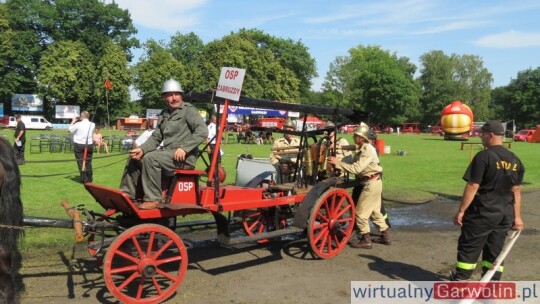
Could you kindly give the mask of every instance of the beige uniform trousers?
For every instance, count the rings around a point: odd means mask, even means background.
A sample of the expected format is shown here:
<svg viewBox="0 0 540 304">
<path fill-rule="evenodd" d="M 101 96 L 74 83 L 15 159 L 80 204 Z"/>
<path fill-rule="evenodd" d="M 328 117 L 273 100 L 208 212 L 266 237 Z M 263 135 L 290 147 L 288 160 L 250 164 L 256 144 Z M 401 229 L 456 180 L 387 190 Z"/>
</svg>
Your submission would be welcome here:
<svg viewBox="0 0 540 304">
<path fill-rule="evenodd" d="M 385 221 L 383 214 L 380 212 L 382 200 L 382 180 L 378 179 L 367 180 L 356 205 L 356 214 L 355 214 L 357 226 L 361 234 L 370 233 L 370 228 L 369 221 L 370 217 L 375 225 L 381 232 L 386 230 L 388 227 Z"/>
</svg>

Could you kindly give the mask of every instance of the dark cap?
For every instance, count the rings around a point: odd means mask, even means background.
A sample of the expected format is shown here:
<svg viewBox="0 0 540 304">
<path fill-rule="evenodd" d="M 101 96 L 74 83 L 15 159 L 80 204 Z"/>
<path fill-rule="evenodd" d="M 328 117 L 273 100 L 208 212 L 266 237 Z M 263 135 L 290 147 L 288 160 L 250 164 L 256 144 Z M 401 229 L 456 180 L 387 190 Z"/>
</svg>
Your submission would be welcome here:
<svg viewBox="0 0 540 304">
<path fill-rule="evenodd" d="M 494 120 L 489 120 L 481 128 L 483 132 L 489 132 L 494 134 L 495 135 L 504 135 L 504 128 L 500 121 Z"/>
</svg>

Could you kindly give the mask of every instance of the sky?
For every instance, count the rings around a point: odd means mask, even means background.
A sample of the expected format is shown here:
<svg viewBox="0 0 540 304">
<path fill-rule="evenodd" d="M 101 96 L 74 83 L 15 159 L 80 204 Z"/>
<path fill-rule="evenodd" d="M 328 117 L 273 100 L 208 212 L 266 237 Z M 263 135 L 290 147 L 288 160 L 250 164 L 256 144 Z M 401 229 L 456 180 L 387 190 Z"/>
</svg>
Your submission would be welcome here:
<svg viewBox="0 0 540 304">
<path fill-rule="evenodd" d="M 540 0 L 355 0 L 287 0 L 229 0 L 115 0 L 119 7 L 127 9 L 138 32 L 136 36 L 142 43 L 150 39 L 167 42 L 176 33 L 187 34 L 193 31 L 205 43 L 219 39 L 242 28 L 257 29 L 276 37 L 302 42 L 316 62 L 318 78 L 314 79 L 312 89 L 319 90 L 331 63 L 339 56 L 347 56 L 350 49 L 358 46 L 376 45 L 400 57 L 408 57 L 417 67 L 417 74 L 420 69 L 420 56 L 433 50 L 441 50 L 447 55 L 475 55 L 480 57 L 485 67 L 493 75 L 492 87 L 504 86 L 517 77 L 518 72 L 540 67 Z M 132 50 L 136 58 L 141 55 L 142 50 Z"/>
</svg>

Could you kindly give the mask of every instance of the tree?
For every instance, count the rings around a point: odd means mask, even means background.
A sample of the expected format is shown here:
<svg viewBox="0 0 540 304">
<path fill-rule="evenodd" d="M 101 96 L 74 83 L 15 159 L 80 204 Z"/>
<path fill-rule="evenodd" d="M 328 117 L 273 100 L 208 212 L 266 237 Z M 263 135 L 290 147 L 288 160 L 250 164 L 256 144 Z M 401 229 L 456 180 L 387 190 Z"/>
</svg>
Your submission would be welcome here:
<svg viewBox="0 0 540 304">
<path fill-rule="evenodd" d="M 79 42 L 64 41 L 52 44 L 44 53 L 39 64 L 38 81 L 39 85 L 39 89 L 49 101 L 47 111 L 52 112 L 56 104 L 79 104 L 84 109 L 93 110 L 95 101 L 95 89 L 96 72 L 92 63 L 93 56 L 83 43 Z"/>
<path fill-rule="evenodd" d="M 434 124 L 439 121 L 441 112 L 444 107 L 455 100 L 459 100 L 470 106 L 474 114 L 476 120 L 483 121 L 491 116 L 489 109 L 492 75 L 484 68 L 481 60 L 478 56 L 468 55 L 459 55 L 453 54 L 450 56 L 445 55 L 442 51 L 432 51 L 421 56 L 422 67 L 419 82 L 423 92 L 421 101 L 423 112 L 423 117 L 422 121 L 427 124 Z"/>
<path fill-rule="evenodd" d="M 103 54 L 98 63 L 98 74 L 95 83 L 98 104 L 94 118 L 94 121 L 109 124 L 110 122 L 109 118 L 112 114 L 113 118 L 118 116 L 119 112 L 126 108 L 130 101 L 130 95 L 129 86 L 132 82 L 132 77 L 129 70 L 127 58 L 121 47 L 109 39 L 109 42 L 105 44 Z M 104 87 L 104 83 L 107 78 L 113 85 L 112 89 L 106 92 Z M 106 120 L 98 119 L 106 114 Z M 97 115 L 99 111 L 100 115 Z"/>
<path fill-rule="evenodd" d="M 9 100 L 11 94 L 14 90 L 14 86 L 17 82 L 17 73 L 11 69 L 17 53 L 12 44 L 15 33 L 10 29 L 7 14 L 7 9 L 4 4 L 0 4 L 0 101 L 5 100 Z"/>
<path fill-rule="evenodd" d="M 185 80 L 185 69 L 181 62 L 177 61 L 164 47 L 157 42 L 151 39 L 144 44 L 145 53 L 141 59 L 133 69 L 134 87 L 140 92 L 141 98 L 140 103 L 143 108 L 147 108 L 160 109 L 164 107 L 161 95 L 162 84 L 168 79 L 172 78 L 178 81 L 182 84 L 184 92 L 187 83 Z"/>
<path fill-rule="evenodd" d="M 444 107 L 451 102 L 456 99 L 457 85 L 454 80 L 453 69 L 454 65 L 453 58 L 446 56 L 441 50 L 432 51 L 421 56 L 420 59 L 422 66 L 420 73 L 419 81 L 422 91 L 422 96 L 420 100 L 422 110 L 422 123 L 427 124 L 435 125 L 439 123 L 441 113 Z"/>
<path fill-rule="evenodd" d="M 207 80 L 206 87 L 211 88 L 215 87 L 219 78 L 221 67 L 234 67 L 246 69 L 246 74 L 243 85 L 242 94 L 250 97 L 293 102 L 298 102 L 300 95 L 300 81 L 291 70 L 281 65 L 280 61 L 276 59 L 271 50 L 267 48 L 258 48 L 254 42 L 238 34 L 231 34 L 224 37 L 220 40 L 213 41 L 207 44 L 202 55 L 201 64 L 203 78 Z"/>
<path fill-rule="evenodd" d="M 338 102 L 340 106 L 366 111 L 372 113 L 377 123 L 388 124 L 400 124 L 409 120 L 416 120 L 419 116 L 419 94 L 418 89 L 412 77 L 415 69 L 414 65 L 410 64 L 408 58 L 398 58 L 395 54 L 391 54 L 377 46 L 359 46 L 349 50 L 349 57 L 339 57 L 332 63 L 324 84 L 325 93 L 334 97 L 334 102 Z"/>
<path fill-rule="evenodd" d="M 519 72 L 516 79 L 512 79 L 510 83 L 505 87 L 497 88 L 494 92 L 494 103 L 499 110 L 497 117 L 503 120 L 515 120 L 517 126 L 524 127 L 534 127 L 539 124 L 540 110 L 540 67 L 533 69 L 529 69 Z"/>
<path fill-rule="evenodd" d="M 41 54 L 45 50 L 41 42 L 44 38 L 40 37 L 35 21 L 37 13 L 36 11 L 42 1 L 36 0 L 11 0 L 6 2 L 6 6 L 8 10 L 9 26 L 13 31 L 14 35 L 12 41 L 12 47 L 16 50 L 15 57 L 9 66 L 9 70 L 13 71 L 17 76 L 12 82 L 4 85 L 11 87 L 15 92 L 22 93 L 35 93 L 37 85 L 35 81 Z"/>
<path fill-rule="evenodd" d="M 30 0 L 6 0 L 8 11 L 10 27 L 15 33 L 12 44 L 17 51 L 16 57 L 12 64 L 9 68 L 17 73 L 18 77 L 11 86 L 19 92 L 28 93 L 36 93 L 37 83 L 36 81 L 42 54 L 46 51 L 49 45 L 63 41 L 78 41 L 91 51 L 90 63 L 96 65 L 104 51 L 103 46 L 111 39 L 117 43 L 128 57 L 128 61 L 131 60 L 130 48 L 138 46 L 138 40 L 132 37 L 136 32 L 127 10 L 121 10 L 114 1 L 109 4 L 99 0 L 64 0 L 52 1 Z"/>
<path fill-rule="evenodd" d="M 267 34 L 262 31 L 254 29 L 249 30 L 245 29 L 241 29 L 238 34 L 250 40 L 260 49 L 269 49 L 273 54 L 275 59 L 279 61 L 280 65 L 292 71 L 300 82 L 300 94 L 303 95 L 307 93 L 310 89 L 312 84 L 312 78 L 319 76 L 316 71 L 316 63 L 309 52 L 307 47 L 300 41 L 294 41 L 291 39 L 286 39 L 273 36 Z"/>
<path fill-rule="evenodd" d="M 209 88 L 206 82 L 203 78 L 201 67 L 201 56 L 205 46 L 201 39 L 197 35 L 192 32 L 186 35 L 183 35 L 179 32 L 172 36 L 167 48 L 167 49 L 172 55 L 174 59 L 178 61 L 184 66 L 186 71 L 188 71 L 185 76 L 185 81 L 183 89 L 187 92 L 192 91 L 204 91 Z"/>
<path fill-rule="evenodd" d="M 456 56 L 455 77 L 458 84 L 457 98 L 470 105 L 471 109 L 474 114 L 475 120 L 480 121 L 484 121 L 491 118 L 492 114 L 489 108 L 489 105 L 491 101 L 491 92 L 492 74 L 484 67 L 480 57 L 472 55 L 463 55 L 459 56 Z"/>
<path fill-rule="evenodd" d="M 349 99 L 351 93 L 350 86 L 352 84 L 351 65 L 351 57 L 345 56 L 338 56 L 334 61 L 330 63 L 330 67 L 323 83 L 323 94 L 326 105 L 333 106 L 341 105 L 345 107 L 349 107 Z"/>
</svg>

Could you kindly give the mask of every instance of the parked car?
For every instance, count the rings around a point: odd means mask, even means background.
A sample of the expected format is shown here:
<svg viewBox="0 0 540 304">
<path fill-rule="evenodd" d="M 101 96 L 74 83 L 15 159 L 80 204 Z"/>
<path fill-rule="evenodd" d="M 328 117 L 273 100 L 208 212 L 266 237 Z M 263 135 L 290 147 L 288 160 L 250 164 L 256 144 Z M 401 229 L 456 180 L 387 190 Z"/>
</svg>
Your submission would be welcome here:
<svg viewBox="0 0 540 304">
<path fill-rule="evenodd" d="M 21 119 L 24 124 L 26 129 L 35 129 L 48 130 L 52 130 L 53 128 L 52 124 L 43 117 L 44 116 L 38 115 L 21 115 Z M 10 116 L 9 118 L 9 122 L 8 127 L 13 128 L 15 128 L 17 124 L 15 116 Z"/>
<path fill-rule="evenodd" d="M 524 129 L 523 129 L 518 132 L 518 133 L 514 135 L 513 140 L 516 141 L 530 142 L 535 131 L 536 130 Z"/>
</svg>

